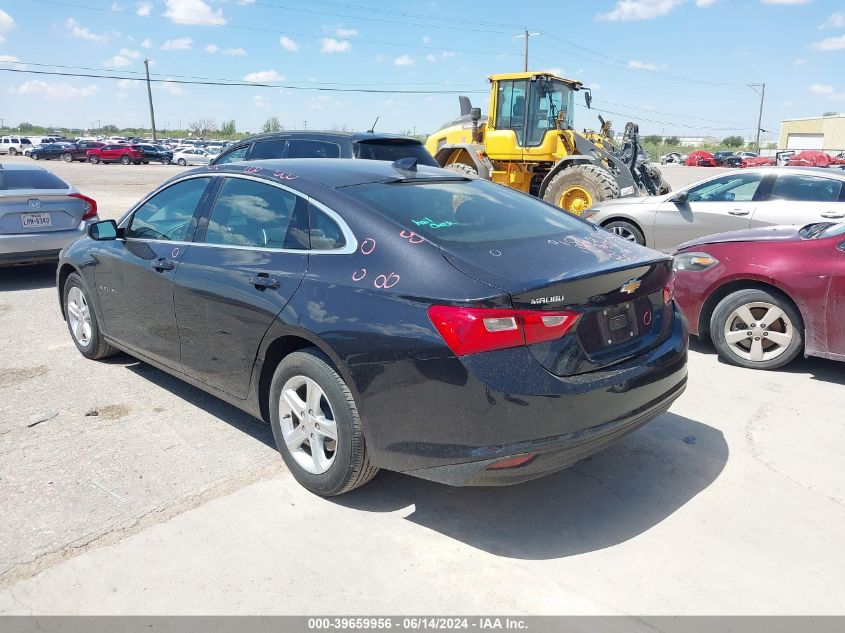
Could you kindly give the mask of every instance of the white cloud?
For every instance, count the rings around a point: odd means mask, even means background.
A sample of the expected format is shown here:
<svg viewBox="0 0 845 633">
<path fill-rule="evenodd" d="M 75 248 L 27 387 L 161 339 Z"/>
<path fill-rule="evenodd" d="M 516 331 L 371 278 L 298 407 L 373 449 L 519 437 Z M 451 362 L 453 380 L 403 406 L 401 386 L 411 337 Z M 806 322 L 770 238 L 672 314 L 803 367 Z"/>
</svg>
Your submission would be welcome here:
<svg viewBox="0 0 845 633">
<path fill-rule="evenodd" d="M 5 42 L 5 34 L 9 31 L 15 27 L 15 22 L 13 18 L 6 12 L 0 8 L 0 43 Z"/>
<path fill-rule="evenodd" d="M 794 5 L 807 4 L 812 0 L 761 0 L 762 4 L 779 5 Z"/>
<path fill-rule="evenodd" d="M 153 6 L 151 2 L 142 2 L 137 5 L 136 14 L 142 17 L 146 17 L 150 15 Z"/>
<path fill-rule="evenodd" d="M 279 43 L 283 49 L 289 52 L 297 52 L 299 47 L 295 41 L 290 38 L 286 36 L 282 36 L 279 41 Z"/>
<path fill-rule="evenodd" d="M 180 84 L 173 82 L 172 78 L 167 78 L 167 80 L 163 82 L 153 84 L 153 89 L 167 92 L 170 96 L 180 96 L 190 94 Z"/>
<path fill-rule="evenodd" d="M 248 53 L 242 48 L 238 47 L 236 48 L 222 49 L 222 54 L 226 56 L 244 56 Z"/>
<path fill-rule="evenodd" d="M 70 36 L 98 43 L 102 43 L 108 40 L 108 36 L 92 33 L 88 28 L 84 27 L 77 21 L 73 18 L 68 18 L 65 23 L 65 27 L 70 30 Z"/>
<path fill-rule="evenodd" d="M 222 13 L 222 9 L 213 10 L 204 0 L 165 0 L 167 9 L 163 15 L 175 23 L 182 24 L 207 25 L 222 25 L 227 23 Z"/>
<path fill-rule="evenodd" d="M 285 80 L 285 77 L 281 75 L 275 70 L 264 70 L 250 73 L 244 76 L 244 80 L 250 82 L 262 83 L 269 82 L 280 82 Z"/>
<path fill-rule="evenodd" d="M 397 66 L 410 66 L 414 64 L 414 59 L 410 55 L 404 54 L 394 59 L 393 63 Z"/>
<path fill-rule="evenodd" d="M 268 105 L 269 101 L 267 97 L 262 95 L 256 95 L 252 98 L 254 106 L 259 107 L 265 107 Z"/>
<path fill-rule="evenodd" d="M 7 55 L 3 54 L 5 55 L 0 55 L 0 65 L 6 65 L 10 66 L 15 69 L 23 69 L 27 66 L 16 62 L 20 62 L 18 57 L 11 55 Z"/>
<path fill-rule="evenodd" d="M 813 44 L 813 48 L 817 50 L 830 51 L 845 49 L 845 34 L 837 37 L 829 37 Z"/>
<path fill-rule="evenodd" d="M 333 38 L 323 38 L 320 52 L 328 54 L 337 53 L 345 53 L 351 51 L 351 45 L 349 41 L 343 40 L 340 41 Z"/>
<path fill-rule="evenodd" d="M 94 84 L 78 87 L 68 83 L 50 83 L 38 80 L 32 80 L 24 83 L 19 86 L 10 88 L 9 93 L 23 96 L 26 95 L 37 95 L 49 100 L 64 101 L 77 98 L 90 96 L 94 94 L 98 91 L 98 87 Z"/>
<path fill-rule="evenodd" d="M 455 57 L 457 53 L 453 51 L 447 50 L 443 50 L 441 56 L 445 59 Z"/>
<path fill-rule="evenodd" d="M 250 5 L 255 4 L 256 0 L 237 0 L 237 4 L 242 5 Z"/>
<path fill-rule="evenodd" d="M 127 48 L 123 48 L 119 51 L 118 55 L 133 59 L 136 59 L 140 58 L 140 51 L 135 50 L 131 50 Z"/>
<path fill-rule="evenodd" d="M 169 51 L 180 50 L 188 50 L 192 48 L 193 40 L 188 37 L 182 37 L 168 40 L 161 46 L 161 50 Z"/>
<path fill-rule="evenodd" d="M 597 20 L 618 21 L 641 20 L 651 19 L 662 16 L 667 14 L 685 0 L 617 0 L 616 6 L 610 11 L 596 16 Z"/>
<path fill-rule="evenodd" d="M 213 44 L 210 44 L 205 46 L 205 51 L 211 54 L 214 54 L 220 51 L 218 46 Z"/>
<path fill-rule="evenodd" d="M 427 54 L 425 59 L 429 62 L 436 62 L 437 60 L 436 56 L 430 53 L 428 54 Z"/>
<path fill-rule="evenodd" d="M 696 6 L 700 8 L 706 8 L 714 4 L 717 0 L 695 0 Z"/>
<path fill-rule="evenodd" d="M 337 27 L 334 32 L 335 36 L 342 39 L 355 37 L 361 34 L 354 28 Z"/>
<path fill-rule="evenodd" d="M 125 89 L 129 88 L 133 86 L 135 82 L 131 80 L 127 79 L 122 79 L 117 82 L 117 87 L 121 89 Z"/>
<path fill-rule="evenodd" d="M 141 43 L 140 46 L 143 48 L 148 49 L 152 47 L 152 42 L 149 38 L 145 38 Z"/>
<path fill-rule="evenodd" d="M 115 56 L 103 62 L 104 66 L 112 68 L 118 68 L 125 67 L 131 65 L 132 61 L 128 58 L 124 56 L 120 55 L 115 55 Z"/>
<path fill-rule="evenodd" d="M 830 28 L 845 28 L 845 11 L 832 14 L 819 28 L 821 29 Z"/>
<path fill-rule="evenodd" d="M 632 68 L 639 69 L 655 71 L 663 68 L 667 68 L 665 64 L 659 64 L 642 62 L 637 60 L 630 60 L 627 65 Z"/>
</svg>

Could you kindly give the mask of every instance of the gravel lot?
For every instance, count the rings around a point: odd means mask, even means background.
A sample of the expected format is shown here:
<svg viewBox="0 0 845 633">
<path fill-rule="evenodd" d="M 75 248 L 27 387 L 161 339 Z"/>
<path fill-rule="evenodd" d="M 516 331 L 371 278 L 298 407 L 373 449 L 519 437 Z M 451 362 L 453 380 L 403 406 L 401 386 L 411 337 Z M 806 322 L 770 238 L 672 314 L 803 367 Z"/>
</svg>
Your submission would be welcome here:
<svg viewBox="0 0 845 633">
<path fill-rule="evenodd" d="M 387 472 L 362 489 L 333 501 L 306 494 L 287 473 L 274 448 L 270 428 L 226 404 L 123 354 L 100 363 L 86 361 L 76 352 L 58 310 L 51 267 L 0 268 L 0 508 L 0 614 L 377 613 L 844 614 L 841 587 L 845 586 L 845 471 L 841 468 L 845 447 L 845 365 L 817 359 L 801 360 L 778 372 L 756 372 L 721 364 L 708 344 L 693 342 L 688 390 L 671 411 L 617 445 L 563 473 L 507 489 L 455 489 Z M 41 163 L 99 201 L 101 217 L 115 217 L 181 167 L 70 164 Z M 667 166 L 664 171 L 675 188 L 715 170 Z"/>
</svg>

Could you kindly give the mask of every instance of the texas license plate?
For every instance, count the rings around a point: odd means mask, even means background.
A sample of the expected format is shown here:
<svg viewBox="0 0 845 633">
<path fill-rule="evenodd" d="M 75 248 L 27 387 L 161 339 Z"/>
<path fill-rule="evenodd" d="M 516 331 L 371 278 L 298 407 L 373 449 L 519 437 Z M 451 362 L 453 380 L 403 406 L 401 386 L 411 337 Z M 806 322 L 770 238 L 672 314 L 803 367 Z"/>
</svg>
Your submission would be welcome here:
<svg viewBox="0 0 845 633">
<path fill-rule="evenodd" d="M 25 213 L 21 215 L 23 227 L 49 227 L 52 223 L 50 214 L 46 213 Z"/>
</svg>

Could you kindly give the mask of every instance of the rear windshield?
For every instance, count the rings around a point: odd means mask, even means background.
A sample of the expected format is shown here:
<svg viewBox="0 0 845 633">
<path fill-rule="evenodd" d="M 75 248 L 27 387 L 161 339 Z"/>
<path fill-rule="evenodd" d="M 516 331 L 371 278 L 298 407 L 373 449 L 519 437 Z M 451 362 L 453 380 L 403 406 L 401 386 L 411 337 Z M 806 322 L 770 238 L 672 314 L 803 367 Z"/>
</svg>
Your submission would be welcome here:
<svg viewBox="0 0 845 633">
<path fill-rule="evenodd" d="M 343 192 L 362 202 L 395 221 L 405 228 L 438 244 L 459 244 L 490 243 L 525 238 L 550 237 L 562 234 L 586 236 L 595 232 L 584 222 L 536 199 L 496 184 L 481 180 L 463 181 L 452 180 L 427 183 L 377 183 L 358 185 L 343 188 Z"/>
<path fill-rule="evenodd" d="M 11 190 L 40 189 L 55 190 L 68 189 L 69 185 L 51 173 L 39 169 L 15 170 L 10 170 L 0 169 L 0 190 Z"/>
<path fill-rule="evenodd" d="M 417 158 L 417 164 L 440 167 L 422 144 L 400 140 L 384 139 L 379 141 L 359 142 L 354 144 L 354 158 L 373 160 L 394 161 L 404 158 L 411 157 Z"/>
</svg>

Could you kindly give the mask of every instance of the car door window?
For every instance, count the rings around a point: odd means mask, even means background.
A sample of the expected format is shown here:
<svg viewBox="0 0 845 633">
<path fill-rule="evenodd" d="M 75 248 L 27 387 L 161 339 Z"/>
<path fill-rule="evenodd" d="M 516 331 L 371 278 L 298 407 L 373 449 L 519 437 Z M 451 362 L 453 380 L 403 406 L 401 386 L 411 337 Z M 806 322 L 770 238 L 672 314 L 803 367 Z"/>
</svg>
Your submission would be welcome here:
<svg viewBox="0 0 845 633">
<path fill-rule="evenodd" d="M 309 205 L 309 221 L 310 225 L 309 236 L 309 242 L 311 250 L 332 250 L 340 248 L 346 245 L 346 240 L 342 231 L 338 224 L 325 213 L 313 205 Z"/>
<path fill-rule="evenodd" d="M 756 192 L 759 187 L 763 177 L 761 174 L 751 173 L 739 173 L 711 180 L 691 188 L 687 191 L 689 202 L 705 202 L 709 201 L 724 202 L 743 202 L 752 201 Z"/>
<path fill-rule="evenodd" d="M 193 216 L 209 182 L 210 178 L 192 178 L 174 184 L 151 198 L 134 212 L 126 234 L 126 238 L 180 241 L 185 241 Z"/>
<path fill-rule="evenodd" d="M 340 146 L 335 143 L 304 139 L 290 139 L 288 143 L 287 158 L 340 158 Z"/>
<path fill-rule="evenodd" d="M 771 199 L 778 200 L 823 202 L 836 202 L 842 200 L 842 181 L 824 177 L 799 174 L 786 174 L 778 176 L 771 193 Z"/>
<path fill-rule="evenodd" d="M 276 139 L 274 140 L 258 141 L 253 144 L 249 160 L 276 159 L 283 158 L 285 149 L 286 141 L 283 139 Z"/>
<path fill-rule="evenodd" d="M 279 187 L 243 178 L 226 178 L 209 216 L 204 239 L 204 243 L 232 246 L 270 248 L 301 249 L 305 247 L 301 238 L 301 228 L 305 223 L 299 220 L 307 208 L 307 201 L 293 193 Z"/>
</svg>

